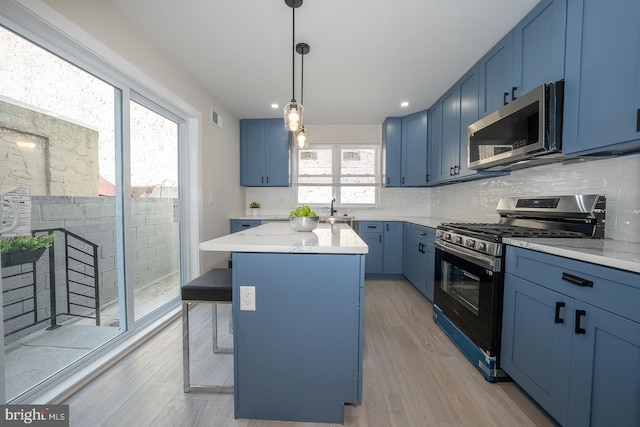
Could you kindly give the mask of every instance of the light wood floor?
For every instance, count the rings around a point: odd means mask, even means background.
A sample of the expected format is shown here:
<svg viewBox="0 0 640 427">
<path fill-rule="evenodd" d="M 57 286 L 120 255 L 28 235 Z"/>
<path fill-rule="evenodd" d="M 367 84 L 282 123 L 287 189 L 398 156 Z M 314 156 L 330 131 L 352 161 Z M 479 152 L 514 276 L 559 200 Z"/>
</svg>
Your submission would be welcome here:
<svg viewBox="0 0 640 427">
<path fill-rule="evenodd" d="M 432 307 L 408 282 L 367 280 L 365 286 L 365 334 L 363 392 L 363 405 L 345 407 L 345 426 L 409 427 L 444 426 L 549 426 L 554 425 L 514 383 L 491 384 L 471 365 L 432 320 Z M 182 393 L 181 323 L 177 321 L 157 335 L 68 399 L 72 426 L 256 426 L 265 427 L 288 426 L 321 426 L 317 424 L 234 419 L 232 394 Z M 208 336 L 206 320 L 209 314 L 202 305 L 194 308 L 192 318 L 201 318 L 201 329 L 192 332 L 195 341 L 202 338 L 205 342 Z M 223 358 L 213 363 L 222 381 L 233 368 L 229 356 L 215 355 Z M 210 347 L 206 344 L 194 350 L 192 366 L 207 360 Z M 198 307 L 204 308 L 198 315 Z"/>
</svg>

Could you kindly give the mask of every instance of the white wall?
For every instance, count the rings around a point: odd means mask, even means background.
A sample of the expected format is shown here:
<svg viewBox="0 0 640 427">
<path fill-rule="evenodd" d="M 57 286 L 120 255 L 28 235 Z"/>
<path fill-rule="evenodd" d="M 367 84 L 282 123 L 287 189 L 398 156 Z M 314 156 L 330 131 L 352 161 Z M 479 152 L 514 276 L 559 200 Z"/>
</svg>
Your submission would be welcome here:
<svg viewBox="0 0 640 427">
<path fill-rule="evenodd" d="M 123 67 L 132 65 L 151 79 L 153 84 L 158 84 L 199 112 L 202 119 L 200 124 L 202 169 L 200 193 L 202 206 L 200 240 L 206 240 L 229 233 L 229 217 L 241 210 L 244 203 L 244 191 L 239 185 L 239 132 L 238 121 L 201 86 L 197 84 L 179 65 L 148 39 L 145 35 L 132 25 L 108 2 L 97 0 L 46 0 L 44 2 L 72 22 L 62 30 L 69 29 L 75 34 L 74 23 L 90 36 L 84 41 L 91 46 L 97 42 L 121 57 L 124 63 L 114 65 Z M 215 265 L 225 265 L 227 257 L 225 254 L 206 253 L 203 257 L 203 268 Z M 219 128 L 209 121 L 211 107 L 224 118 L 224 129 Z M 41 2 L 29 1 L 28 4 L 37 4 Z M 214 204 L 208 203 L 211 195 Z"/>
</svg>

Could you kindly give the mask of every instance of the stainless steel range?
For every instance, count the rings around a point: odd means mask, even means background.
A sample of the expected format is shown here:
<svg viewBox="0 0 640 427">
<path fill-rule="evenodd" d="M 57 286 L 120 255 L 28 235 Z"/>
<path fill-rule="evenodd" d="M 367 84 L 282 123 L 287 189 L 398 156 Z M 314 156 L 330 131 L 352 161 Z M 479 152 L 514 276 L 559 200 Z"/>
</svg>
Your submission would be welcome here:
<svg viewBox="0 0 640 427">
<path fill-rule="evenodd" d="M 501 370 L 499 362 L 502 313 L 504 250 L 503 238 L 604 238 L 606 199 L 605 195 L 578 195 L 525 198 L 501 198 L 497 207 L 500 218 L 498 223 L 444 223 L 437 227 L 434 305 L 434 318 L 461 350 L 484 375 L 491 382 L 507 378 Z"/>
</svg>

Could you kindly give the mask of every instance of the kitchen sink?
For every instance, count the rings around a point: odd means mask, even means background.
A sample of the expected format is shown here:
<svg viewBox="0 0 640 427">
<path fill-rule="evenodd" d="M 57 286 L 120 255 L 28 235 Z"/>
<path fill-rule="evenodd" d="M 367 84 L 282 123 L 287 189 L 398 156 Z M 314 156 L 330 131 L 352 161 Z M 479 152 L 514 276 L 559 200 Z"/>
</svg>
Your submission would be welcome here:
<svg viewBox="0 0 640 427">
<path fill-rule="evenodd" d="M 354 222 L 355 220 L 353 216 L 321 216 L 319 220 L 320 223 L 331 223 L 329 224 L 343 223 L 347 224 L 352 228 L 354 228 Z"/>
</svg>

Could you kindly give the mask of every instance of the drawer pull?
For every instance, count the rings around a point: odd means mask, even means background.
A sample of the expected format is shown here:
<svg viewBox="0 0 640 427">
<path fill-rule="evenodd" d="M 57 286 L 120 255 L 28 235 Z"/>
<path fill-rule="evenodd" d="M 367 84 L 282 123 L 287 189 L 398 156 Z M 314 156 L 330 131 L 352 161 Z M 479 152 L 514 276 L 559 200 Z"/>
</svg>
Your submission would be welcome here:
<svg viewBox="0 0 640 427">
<path fill-rule="evenodd" d="M 378 227 L 375 225 L 368 225 L 367 227 L 370 229 L 374 229 Z"/>
<path fill-rule="evenodd" d="M 585 279 L 566 273 L 562 272 L 562 280 L 564 280 L 579 286 L 584 287 L 593 287 L 593 282 L 589 280 Z"/>
<path fill-rule="evenodd" d="M 556 303 L 555 310 L 555 318 L 554 320 L 556 324 L 560 324 L 564 323 L 564 319 L 560 317 L 560 309 L 565 307 L 565 303 L 561 301 L 557 301 Z"/>
<path fill-rule="evenodd" d="M 586 330 L 585 329 L 581 327 L 581 318 L 586 315 L 586 311 L 584 310 L 576 310 L 575 313 L 575 333 L 578 334 L 586 334 Z"/>
<path fill-rule="evenodd" d="M 249 227 L 252 225 L 248 224 L 243 224 L 240 226 L 245 227 Z"/>
<path fill-rule="evenodd" d="M 419 235 L 422 236 L 426 236 L 426 232 L 419 232 Z"/>
</svg>

